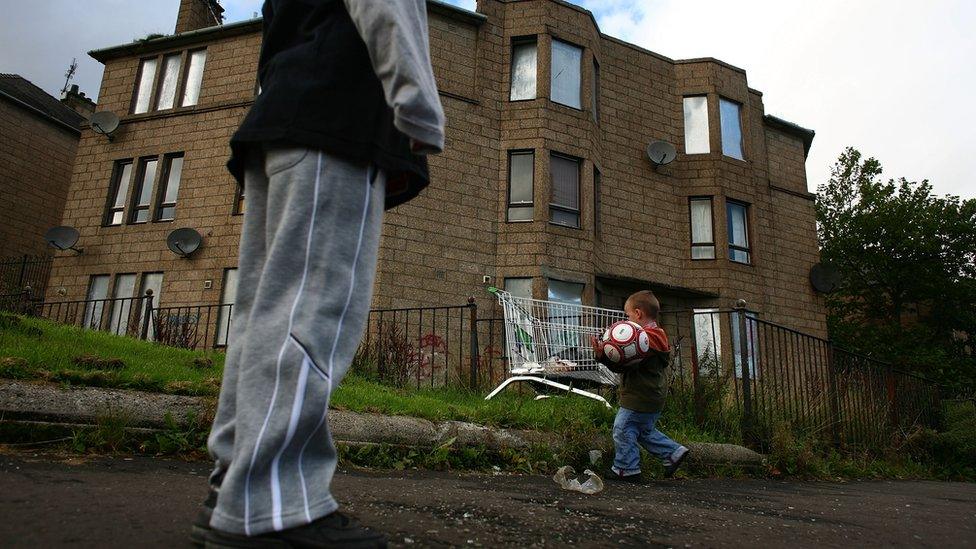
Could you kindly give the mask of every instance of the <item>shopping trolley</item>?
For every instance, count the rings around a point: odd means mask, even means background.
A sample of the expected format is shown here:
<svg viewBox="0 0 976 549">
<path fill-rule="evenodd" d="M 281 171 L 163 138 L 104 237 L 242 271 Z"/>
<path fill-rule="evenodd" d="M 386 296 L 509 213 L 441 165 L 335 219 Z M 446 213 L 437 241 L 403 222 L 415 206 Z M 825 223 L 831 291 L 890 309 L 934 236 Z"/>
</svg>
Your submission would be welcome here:
<svg viewBox="0 0 976 549">
<path fill-rule="evenodd" d="M 510 376 L 485 397 L 487 401 L 515 382 L 529 382 L 538 383 L 597 400 L 610 407 L 609 403 L 600 395 L 560 382 L 578 380 L 613 386 L 619 383 L 618 376 L 595 359 L 590 339 L 593 335 L 599 337 L 606 328 L 617 321 L 627 319 L 623 311 L 550 301 L 517 297 L 508 292 L 495 288 L 489 288 L 489 292 L 497 297 L 504 312 L 505 340 L 508 353 Z"/>
</svg>

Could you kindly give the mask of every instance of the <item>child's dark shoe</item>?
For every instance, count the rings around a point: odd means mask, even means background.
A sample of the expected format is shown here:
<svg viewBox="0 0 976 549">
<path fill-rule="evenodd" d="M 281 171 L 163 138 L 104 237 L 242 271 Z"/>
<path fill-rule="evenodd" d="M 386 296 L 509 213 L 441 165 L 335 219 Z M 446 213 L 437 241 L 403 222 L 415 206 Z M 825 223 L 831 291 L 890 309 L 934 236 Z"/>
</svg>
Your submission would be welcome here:
<svg viewBox="0 0 976 549">
<path fill-rule="evenodd" d="M 643 483 L 642 477 L 641 473 L 637 473 L 628 475 L 624 475 L 617 472 L 612 469 L 605 470 L 605 479 L 616 482 L 621 482 L 635 484 L 639 484 Z"/>
<path fill-rule="evenodd" d="M 683 446 L 675 452 L 676 456 L 672 456 L 672 461 L 668 464 L 664 466 L 664 476 L 667 478 L 672 478 L 684 461 L 690 453 L 689 449 Z"/>
</svg>

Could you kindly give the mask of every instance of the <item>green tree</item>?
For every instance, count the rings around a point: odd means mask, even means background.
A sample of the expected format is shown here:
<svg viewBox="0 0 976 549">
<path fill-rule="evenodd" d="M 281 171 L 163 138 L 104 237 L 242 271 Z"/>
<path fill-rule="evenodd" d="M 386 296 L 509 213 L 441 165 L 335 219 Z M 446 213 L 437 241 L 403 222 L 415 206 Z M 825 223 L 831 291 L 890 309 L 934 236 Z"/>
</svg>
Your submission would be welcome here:
<svg viewBox="0 0 976 549">
<path fill-rule="evenodd" d="M 976 200 L 934 196 L 929 181 L 881 180 L 882 165 L 873 158 L 864 159 L 859 151 L 848 147 L 833 168 L 830 180 L 818 187 L 816 210 L 822 261 L 833 265 L 841 275 L 840 288 L 827 297 L 828 323 L 831 338 L 839 345 L 935 378 L 952 392 L 972 392 L 976 386 L 976 363 L 972 354 L 976 343 Z"/>
</svg>

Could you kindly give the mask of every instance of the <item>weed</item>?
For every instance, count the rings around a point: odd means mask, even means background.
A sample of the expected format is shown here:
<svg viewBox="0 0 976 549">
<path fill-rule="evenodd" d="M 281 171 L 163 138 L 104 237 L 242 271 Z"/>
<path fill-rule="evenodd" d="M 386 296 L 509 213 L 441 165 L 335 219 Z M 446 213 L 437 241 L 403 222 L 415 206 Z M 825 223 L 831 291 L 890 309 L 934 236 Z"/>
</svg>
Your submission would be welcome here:
<svg viewBox="0 0 976 549">
<path fill-rule="evenodd" d="M 105 358 L 90 354 L 84 354 L 73 358 L 73 363 L 80 368 L 88 370 L 122 370 L 125 366 L 124 361 L 120 358 Z"/>
</svg>

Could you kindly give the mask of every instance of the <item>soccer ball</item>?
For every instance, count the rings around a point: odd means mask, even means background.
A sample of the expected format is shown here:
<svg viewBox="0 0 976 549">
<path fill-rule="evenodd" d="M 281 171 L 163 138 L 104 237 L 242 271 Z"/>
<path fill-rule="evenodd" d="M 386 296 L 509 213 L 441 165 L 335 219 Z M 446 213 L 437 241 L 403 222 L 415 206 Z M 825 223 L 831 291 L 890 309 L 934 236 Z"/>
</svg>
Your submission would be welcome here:
<svg viewBox="0 0 976 549">
<path fill-rule="evenodd" d="M 604 354 L 612 363 L 620 365 L 627 365 L 644 359 L 650 350 L 650 343 L 648 335 L 640 325 L 628 320 L 622 320 L 611 325 L 604 333 L 600 340 Z"/>
</svg>

